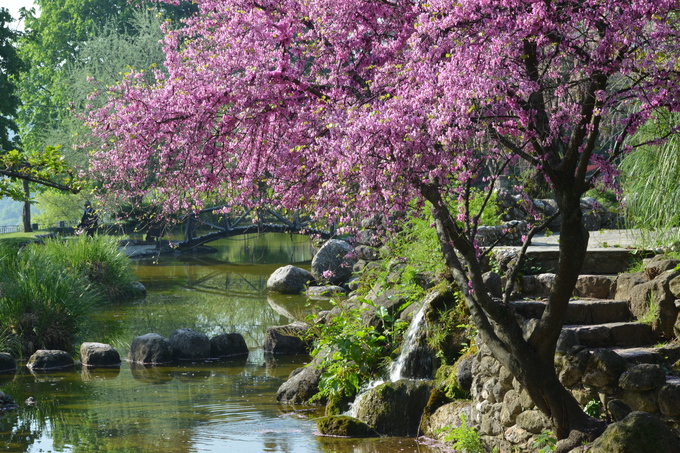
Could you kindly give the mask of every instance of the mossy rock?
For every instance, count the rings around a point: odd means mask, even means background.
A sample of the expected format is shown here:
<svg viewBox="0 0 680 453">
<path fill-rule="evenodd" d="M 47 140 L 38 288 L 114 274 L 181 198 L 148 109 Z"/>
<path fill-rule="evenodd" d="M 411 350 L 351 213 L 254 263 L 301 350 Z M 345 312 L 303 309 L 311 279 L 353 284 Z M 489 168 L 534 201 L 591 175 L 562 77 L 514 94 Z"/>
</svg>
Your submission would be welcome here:
<svg viewBox="0 0 680 453">
<path fill-rule="evenodd" d="M 454 365 L 445 365 L 440 367 L 436 372 L 435 379 L 436 387 L 442 390 L 449 399 L 470 399 L 470 394 L 469 387 L 465 389 L 461 382 L 462 373 L 459 372 L 459 365 L 476 354 L 476 347 L 475 350 L 468 350 L 465 354 L 461 355 Z"/>
<path fill-rule="evenodd" d="M 328 400 L 325 410 L 325 415 L 328 416 L 339 415 L 349 410 L 351 404 L 354 399 L 353 397 L 345 397 L 331 396 Z"/>
<path fill-rule="evenodd" d="M 588 452 L 597 453 L 636 453 L 641 452 L 674 453 L 680 452 L 677 439 L 671 430 L 659 419 L 645 412 L 632 412 L 621 421 L 609 425 L 602 435 L 594 441 Z"/>
<path fill-rule="evenodd" d="M 397 382 L 387 382 L 367 391 L 358 397 L 353 404 L 353 411 L 357 418 L 367 423 L 382 435 L 409 437 L 417 435 L 423 411 L 429 399 L 432 386 L 432 381 L 419 381 L 401 380 Z"/>
<path fill-rule="evenodd" d="M 321 435 L 347 437 L 359 438 L 378 437 L 378 433 L 367 424 L 353 417 L 341 415 L 324 416 L 316 420 L 318 430 Z"/>
</svg>

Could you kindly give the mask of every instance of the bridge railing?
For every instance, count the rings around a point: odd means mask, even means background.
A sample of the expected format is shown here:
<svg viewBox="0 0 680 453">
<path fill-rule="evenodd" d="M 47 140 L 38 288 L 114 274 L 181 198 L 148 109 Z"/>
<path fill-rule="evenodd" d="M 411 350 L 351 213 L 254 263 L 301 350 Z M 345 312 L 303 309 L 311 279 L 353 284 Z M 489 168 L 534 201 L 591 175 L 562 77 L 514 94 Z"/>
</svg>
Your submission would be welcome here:
<svg viewBox="0 0 680 453">
<path fill-rule="evenodd" d="M 204 209 L 196 214 L 184 216 L 184 239 L 178 246 L 183 247 L 194 247 L 218 239 L 237 235 L 264 232 L 282 232 L 312 235 L 318 235 L 324 238 L 332 237 L 335 233 L 334 228 L 314 223 L 309 215 L 301 215 L 300 211 L 277 211 L 266 208 L 250 209 L 241 207 L 231 208 L 229 212 L 224 212 L 226 206 L 217 206 Z"/>
</svg>

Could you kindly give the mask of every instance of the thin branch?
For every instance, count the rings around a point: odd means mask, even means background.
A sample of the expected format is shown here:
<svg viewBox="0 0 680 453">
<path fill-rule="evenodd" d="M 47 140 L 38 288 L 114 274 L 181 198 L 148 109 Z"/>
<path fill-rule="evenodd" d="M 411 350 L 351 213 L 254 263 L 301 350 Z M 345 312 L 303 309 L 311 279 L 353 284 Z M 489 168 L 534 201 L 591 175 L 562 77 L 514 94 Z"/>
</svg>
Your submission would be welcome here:
<svg viewBox="0 0 680 453">
<path fill-rule="evenodd" d="M 505 290 L 503 296 L 503 302 L 507 304 L 510 300 L 510 296 L 512 291 L 513 286 L 525 257 L 529 245 L 533 237 L 539 232 L 543 230 L 562 213 L 558 210 L 558 211 L 546 219 L 540 224 L 535 226 L 527 233 L 526 238 L 518 255 L 515 264 L 507 278 Z"/>
</svg>

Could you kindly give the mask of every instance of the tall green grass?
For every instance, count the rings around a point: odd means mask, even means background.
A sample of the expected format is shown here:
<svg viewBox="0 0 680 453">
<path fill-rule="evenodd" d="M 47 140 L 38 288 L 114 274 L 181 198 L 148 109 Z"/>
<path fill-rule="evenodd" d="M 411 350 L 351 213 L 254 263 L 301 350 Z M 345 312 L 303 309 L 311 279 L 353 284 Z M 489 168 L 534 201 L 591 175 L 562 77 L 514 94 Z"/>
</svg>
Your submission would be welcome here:
<svg viewBox="0 0 680 453">
<path fill-rule="evenodd" d="M 88 238 L 85 234 L 74 238 L 70 238 L 65 242 L 59 239 L 51 239 L 46 241 L 42 247 L 35 247 L 36 252 L 46 254 L 52 262 L 56 263 L 72 272 L 85 275 L 94 288 L 103 295 L 105 299 L 112 300 L 129 297 L 134 293 L 132 285 L 136 280 L 130 264 L 130 258 L 120 251 L 115 237 L 100 235 Z"/>
<path fill-rule="evenodd" d="M 621 183 L 624 192 L 628 226 L 638 229 L 642 245 L 663 245 L 680 242 L 680 208 L 677 203 L 680 192 L 680 136 L 673 134 L 662 144 L 651 144 L 639 147 L 625 157 L 620 166 L 622 172 Z M 680 115 L 676 113 L 658 112 L 656 119 L 645 124 L 636 135 L 634 144 L 642 143 L 654 137 L 665 136 L 680 120 Z"/>
<path fill-rule="evenodd" d="M 129 292 L 134 278 L 128 258 L 120 253 L 114 240 L 106 237 L 83 238 L 64 241 L 56 239 L 47 241 L 43 244 L 30 244 L 20 249 L 14 246 L 0 245 L 0 350 L 5 350 L 20 356 L 28 355 L 38 349 L 57 349 L 72 351 L 75 342 L 81 339 L 80 335 L 92 327 L 91 315 L 96 306 Z"/>
</svg>

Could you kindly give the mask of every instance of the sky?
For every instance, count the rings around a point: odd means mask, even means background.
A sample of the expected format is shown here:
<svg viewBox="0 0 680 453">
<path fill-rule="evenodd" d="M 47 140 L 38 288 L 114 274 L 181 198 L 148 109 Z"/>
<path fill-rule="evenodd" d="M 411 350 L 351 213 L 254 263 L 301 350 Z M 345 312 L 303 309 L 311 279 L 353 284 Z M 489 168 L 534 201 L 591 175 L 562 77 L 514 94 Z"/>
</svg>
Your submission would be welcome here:
<svg viewBox="0 0 680 453">
<path fill-rule="evenodd" d="M 29 8 L 34 6 L 33 0 L 0 0 L 0 7 L 5 8 L 9 10 L 11 16 L 16 20 L 19 16 L 19 9 L 23 7 Z M 23 27 L 19 24 L 21 30 Z"/>
</svg>

